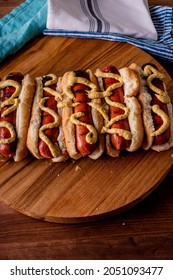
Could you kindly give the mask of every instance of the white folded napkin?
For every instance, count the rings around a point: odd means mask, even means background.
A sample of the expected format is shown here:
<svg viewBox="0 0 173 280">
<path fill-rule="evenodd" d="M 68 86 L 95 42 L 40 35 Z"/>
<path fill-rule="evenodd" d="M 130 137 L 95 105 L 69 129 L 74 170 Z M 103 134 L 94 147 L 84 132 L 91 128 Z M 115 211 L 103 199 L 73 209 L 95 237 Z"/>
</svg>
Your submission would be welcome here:
<svg viewBox="0 0 173 280">
<path fill-rule="evenodd" d="M 157 40 L 157 33 L 151 18 L 150 14 L 147 0 L 77 0 L 48 0 L 48 8 L 47 23 L 46 28 L 52 30 L 62 30 L 80 32 L 85 32 L 112 33 L 116 33 L 138 38 Z"/>
</svg>

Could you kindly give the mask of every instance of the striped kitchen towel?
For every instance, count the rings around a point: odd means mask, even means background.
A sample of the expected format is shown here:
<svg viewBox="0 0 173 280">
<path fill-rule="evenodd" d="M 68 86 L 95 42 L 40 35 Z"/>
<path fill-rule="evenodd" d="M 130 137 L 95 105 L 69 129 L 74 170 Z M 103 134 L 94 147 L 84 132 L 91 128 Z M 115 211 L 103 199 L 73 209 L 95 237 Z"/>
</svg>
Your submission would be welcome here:
<svg viewBox="0 0 173 280">
<path fill-rule="evenodd" d="M 46 29 L 42 32 L 46 35 L 57 36 L 65 36 L 83 38 L 94 38 L 114 41 L 127 42 L 163 59 L 173 61 L 173 7 L 159 6 L 152 6 L 148 7 L 146 0 L 138 0 L 138 5 L 134 5 L 134 0 L 129 2 L 130 1 L 123 0 L 126 6 L 131 4 L 131 9 L 121 10 L 123 9 L 118 10 L 119 18 L 120 22 L 113 16 L 117 10 L 117 6 L 118 2 L 122 4 L 122 0 L 117 1 L 115 6 L 108 5 L 111 0 L 104 1 L 98 0 L 75 0 L 71 1 L 48 0 L 48 12 Z M 126 21 L 121 21 L 122 15 L 126 16 Z M 69 5 L 75 2 L 78 6 L 78 10 L 74 5 Z M 106 6 L 101 7 L 101 3 L 106 3 Z M 132 10 L 132 4 L 136 8 Z M 110 13 L 111 9 L 113 13 Z"/>
<path fill-rule="evenodd" d="M 152 6 L 148 8 L 146 0 L 135 0 L 131 1 L 123 0 L 134 6 L 134 1 L 136 1 L 142 5 L 135 5 L 139 12 L 140 18 L 138 21 L 141 25 L 142 18 L 145 26 L 146 22 L 150 25 L 151 29 L 147 32 L 146 26 L 142 33 L 145 29 L 144 38 L 143 38 L 138 27 L 138 32 L 137 33 L 133 31 L 130 25 L 122 29 L 123 23 L 118 26 L 120 33 L 118 33 L 111 29 L 113 25 L 108 15 L 108 20 L 104 19 L 99 9 L 101 1 L 108 3 L 108 0 L 75 0 L 78 2 L 80 1 L 83 10 L 87 16 L 87 22 L 89 22 L 89 30 L 75 31 L 70 24 L 72 30 L 62 29 L 52 29 L 45 24 L 48 23 L 49 15 L 49 3 L 54 1 L 58 4 L 59 0 L 48 0 L 48 6 L 47 4 L 47 0 L 27 0 L 0 20 L 0 62 L 4 60 L 8 55 L 16 53 L 21 48 L 30 40 L 44 33 L 45 35 L 64 36 L 72 36 L 82 38 L 93 38 L 116 41 L 127 42 L 141 48 L 150 53 L 166 60 L 173 61 L 173 7 L 156 6 Z M 125 12 L 125 16 L 130 12 L 126 10 L 119 11 L 120 16 Z M 76 11 L 73 7 L 69 12 L 75 15 Z M 66 23 L 67 17 L 64 19 L 60 18 L 62 23 Z M 119 0 L 111 0 L 116 2 L 116 8 Z M 85 1 L 88 3 L 88 8 L 86 9 Z M 141 15 L 141 9 L 146 12 Z M 65 4 L 68 0 L 60 1 Z M 129 34 L 129 30 L 132 30 L 131 34 Z M 126 30 L 127 34 L 123 34 Z M 142 17 L 145 13 L 145 18 Z M 110 9 L 105 9 L 106 10 L 110 11 Z M 78 26 L 80 25 L 78 21 Z"/>
<path fill-rule="evenodd" d="M 134 0 L 132 1 L 122 0 L 68 0 L 64 1 L 60 0 L 48 0 L 48 5 L 47 28 L 51 30 L 59 30 L 73 32 L 82 32 L 87 33 L 89 32 L 102 34 L 110 34 L 115 33 L 132 36 L 136 38 L 157 39 L 157 33 L 154 26 L 149 12 L 147 0 Z"/>
</svg>

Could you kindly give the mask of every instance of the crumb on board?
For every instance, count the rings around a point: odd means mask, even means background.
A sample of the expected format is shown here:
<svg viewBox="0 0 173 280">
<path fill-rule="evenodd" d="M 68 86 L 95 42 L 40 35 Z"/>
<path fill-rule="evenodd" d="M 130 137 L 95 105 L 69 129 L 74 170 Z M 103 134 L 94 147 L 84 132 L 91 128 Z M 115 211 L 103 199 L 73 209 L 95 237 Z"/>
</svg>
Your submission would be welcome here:
<svg viewBox="0 0 173 280">
<path fill-rule="evenodd" d="M 78 164 L 75 168 L 75 171 L 80 171 L 81 169 L 81 168 Z"/>
</svg>

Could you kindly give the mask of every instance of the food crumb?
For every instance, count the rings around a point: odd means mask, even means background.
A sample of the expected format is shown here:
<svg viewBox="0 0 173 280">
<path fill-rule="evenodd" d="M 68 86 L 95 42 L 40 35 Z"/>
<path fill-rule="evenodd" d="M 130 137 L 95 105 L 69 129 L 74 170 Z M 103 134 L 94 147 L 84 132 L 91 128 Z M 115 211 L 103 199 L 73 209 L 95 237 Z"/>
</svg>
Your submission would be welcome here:
<svg viewBox="0 0 173 280">
<path fill-rule="evenodd" d="M 78 164 L 75 168 L 75 171 L 80 171 L 81 169 L 81 168 Z"/>
<path fill-rule="evenodd" d="M 124 226 L 127 224 L 124 222 L 121 224 Z"/>
</svg>

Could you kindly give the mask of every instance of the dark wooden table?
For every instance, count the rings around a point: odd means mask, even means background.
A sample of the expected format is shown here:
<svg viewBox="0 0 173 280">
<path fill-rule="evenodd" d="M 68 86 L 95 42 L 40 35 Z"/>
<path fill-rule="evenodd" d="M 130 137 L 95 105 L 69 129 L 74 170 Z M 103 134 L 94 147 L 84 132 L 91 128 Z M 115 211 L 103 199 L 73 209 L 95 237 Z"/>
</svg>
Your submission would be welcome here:
<svg viewBox="0 0 173 280">
<path fill-rule="evenodd" d="M 4 203 L 0 202 L 0 259 L 57 259 L 61 260 L 92 259 L 98 260 L 103 259 L 107 260 L 114 259 L 150 259 L 154 260 L 159 259 L 173 259 L 173 186 L 173 167 L 164 180 L 152 194 L 136 206 L 129 210 L 113 218 L 97 222 L 80 224 L 57 224 L 39 221 L 23 215 L 7 207 Z M 0 1 L 0 15 L 1 17 L 23 1 L 19 0 L 11 1 Z M 173 64 L 159 60 L 159 61 L 173 78 Z"/>
</svg>

